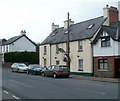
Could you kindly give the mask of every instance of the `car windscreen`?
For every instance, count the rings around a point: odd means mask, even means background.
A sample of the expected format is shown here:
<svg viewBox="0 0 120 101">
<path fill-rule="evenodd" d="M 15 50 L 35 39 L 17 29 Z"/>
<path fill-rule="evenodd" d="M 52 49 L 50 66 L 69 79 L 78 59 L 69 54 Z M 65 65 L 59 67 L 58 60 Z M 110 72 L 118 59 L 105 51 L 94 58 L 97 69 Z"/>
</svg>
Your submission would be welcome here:
<svg viewBox="0 0 120 101">
<path fill-rule="evenodd" d="M 36 68 L 40 68 L 42 66 L 38 65 L 34 65 L 31 67 Z"/>
<path fill-rule="evenodd" d="M 22 67 L 26 67 L 26 65 L 24 64 L 18 64 L 18 66 Z"/>
<path fill-rule="evenodd" d="M 59 68 L 63 70 L 67 70 L 69 68 L 66 66 L 59 66 Z"/>
</svg>

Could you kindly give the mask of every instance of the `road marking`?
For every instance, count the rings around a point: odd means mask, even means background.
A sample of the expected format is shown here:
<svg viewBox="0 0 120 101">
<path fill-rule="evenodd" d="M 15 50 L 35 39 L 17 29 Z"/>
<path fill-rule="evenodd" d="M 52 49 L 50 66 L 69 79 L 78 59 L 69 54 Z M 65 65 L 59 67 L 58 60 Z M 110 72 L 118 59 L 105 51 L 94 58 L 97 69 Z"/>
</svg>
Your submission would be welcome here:
<svg viewBox="0 0 120 101">
<path fill-rule="evenodd" d="M 11 96 L 14 97 L 16 99 L 20 100 L 20 98 L 19 98 L 14 95 Z"/>
<path fill-rule="evenodd" d="M 10 93 L 4 90 L 3 91 L 4 93 L 8 94 Z"/>
</svg>

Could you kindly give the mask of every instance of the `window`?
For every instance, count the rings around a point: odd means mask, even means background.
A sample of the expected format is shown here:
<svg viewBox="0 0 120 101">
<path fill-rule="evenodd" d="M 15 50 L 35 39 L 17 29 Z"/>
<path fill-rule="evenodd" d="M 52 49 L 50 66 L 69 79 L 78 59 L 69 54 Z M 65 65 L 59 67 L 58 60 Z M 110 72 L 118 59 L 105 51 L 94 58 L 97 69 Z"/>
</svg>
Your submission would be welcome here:
<svg viewBox="0 0 120 101">
<path fill-rule="evenodd" d="M 59 61 L 56 61 L 56 65 L 59 65 Z"/>
<path fill-rule="evenodd" d="M 2 53 L 2 46 L 0 46 L 0 53 Z"/>
<path fill-rule="evenodd" d="M 46 55 L 47 49 L 46 45 L 45 47 L 44 45 L 44 55 Z"/>
<path fill-rule="evenodd" d="M 103 31 L 102 37 L 103 36 L 108 36 L 107 32 Z"/>
<path fill-rule="evenodd" d="M 57 43 L 56 46 L 56 54 L 59 54 L 59 48 Z"/>
<path fill-rule="evenodd" d="M 6 46 L 6 52 L 8 52 L 8 46 Z"/>
<path fill-rule="evenodd" d="M 51 35 L 54 36 L 59 32 L 55 32 Z"/>
<path fill-rule="evenodd" d="M 88 26 L 88 29 L 90 29 L 95 25 L 93 24 L 92 24 Z"/>
<path fill-rule="evenodd" d="M 97 69 L 103 70 L 107 70 L 108 68 L 108 60 L 106 59 L 99 59 L 99 68 Z"/>
<path fill-rule="evenodd" d="M 101 37 L 101 47 L 106 47 L 110 46 L 110 37 L 108 36 L 106 37 Z"/>
<path fill-rule="evenodd" d="M 45 59 L 44 59 L 44 66 L 45 68 L 47 64 L 47 60 Z"/>
<path fill-rule="evenodd" d="M 78 44 L 78 51 L 83 51 L 83 41 L 79 41 Z"/>
<path fill-rule="evenodd" d="M 3 46 L 3 52 L 5 52 L 5 46 Z"/>
<path fill-rule="evenodd" d="M 83 71 L 83 59 L 79 59 L 78 62 L 78 69 L 79 71 Z"/>
</svg>

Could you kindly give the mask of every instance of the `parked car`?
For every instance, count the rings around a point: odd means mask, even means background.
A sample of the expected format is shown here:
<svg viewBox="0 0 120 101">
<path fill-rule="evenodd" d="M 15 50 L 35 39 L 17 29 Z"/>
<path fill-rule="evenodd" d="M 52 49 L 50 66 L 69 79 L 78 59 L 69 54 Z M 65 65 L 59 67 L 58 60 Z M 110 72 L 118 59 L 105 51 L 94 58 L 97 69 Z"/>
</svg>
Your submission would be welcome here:
<svg viewBox="0 0 120 101">
<path fill-rule="evenodd" d="M 28 67 L 23 63 L 13 63 L 11 67 L 12 72 L 27 72 Z"/>
<path fill-rule="evenodd" d="M 27 73 L 30 74 L 35 74 L 33 75 L 37 74 L 41 74 L 41 72 L 44 68 L 41 66 L 37 64 L 32 64 L 34 65 L 30 65 L 29 64 Z"/>
<path fill-rule="evenodd" d="M 69 77 L 70 73 L 70 70 L 67 66 L 63 65 L 58 65 L 60 66 L 54 65 L 49 66 L 48 68 L 45 68 L 47 69 L 42 71 L 42 75 L 43 77 L 46 76 L 51 76 L 55 78 L 60 76 Z"/>
</svg>

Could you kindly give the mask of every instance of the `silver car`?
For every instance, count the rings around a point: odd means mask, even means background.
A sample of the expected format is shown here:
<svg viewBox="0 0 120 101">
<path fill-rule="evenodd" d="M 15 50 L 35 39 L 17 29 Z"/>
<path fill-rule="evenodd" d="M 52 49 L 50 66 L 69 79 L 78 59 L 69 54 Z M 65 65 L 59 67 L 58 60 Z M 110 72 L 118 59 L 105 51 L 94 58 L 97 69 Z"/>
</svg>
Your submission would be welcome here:
<svg viewBox="0 0 120 101">
<path fill-rule="evenodd" d="M 24 63 L 13 63 L 11 67 L 12 72 L 27 72 L 28 68 Z"/>
</svg>

